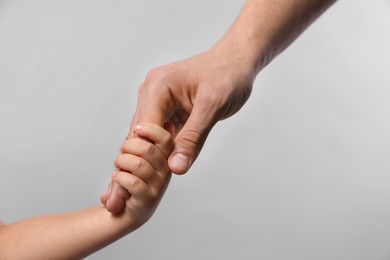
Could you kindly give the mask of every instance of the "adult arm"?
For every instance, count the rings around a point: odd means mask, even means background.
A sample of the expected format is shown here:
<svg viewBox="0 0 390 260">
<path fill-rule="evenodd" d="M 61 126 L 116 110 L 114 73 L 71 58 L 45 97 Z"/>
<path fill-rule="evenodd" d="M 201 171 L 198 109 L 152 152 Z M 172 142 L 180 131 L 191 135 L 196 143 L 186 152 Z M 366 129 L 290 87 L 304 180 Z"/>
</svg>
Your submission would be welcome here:
<svg viewBox="0 0 390 260">
<path fill-rule="evenodd" d="M 250 95 L 256 75 L 281 52 L 288 46 L 317 18 L 337 0 L 248 0 L 237 19 L 221 40 L 214 45 L 211 49 L 199 55 L 184 60 L 159 67 L 150 71 L 140 87 L 137 108 L 130 129 L 130 136 L 135 125 L 140 122 L 150 122 L 162 125 L 167 121 L 175 123 L 178 131 L 174 141 L 174 148 L 168 160 L 170 169 L 177 174 L 182 174 L 188 171 L 200 152 L 205 141 L 210 131 L 217 122 L 234 114 L 242 107 Z M 119 196 L 120 190 L 117 184 L 112 183 L 107 196 L 102 196 L 102 201 L 111 212 L 118 212 L 124 207 L 124 200 Z"/>
</svg>

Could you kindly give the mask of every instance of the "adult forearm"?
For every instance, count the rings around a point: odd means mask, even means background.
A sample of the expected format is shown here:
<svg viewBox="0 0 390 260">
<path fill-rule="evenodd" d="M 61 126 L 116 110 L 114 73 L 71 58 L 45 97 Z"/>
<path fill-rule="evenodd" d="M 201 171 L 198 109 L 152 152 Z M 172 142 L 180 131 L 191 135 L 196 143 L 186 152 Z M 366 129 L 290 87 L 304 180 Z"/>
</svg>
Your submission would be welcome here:
<svg viewBox="0 0 390 260">
<path fill-rule="evenodd" d="M 234 56 L 240 59 L 242 63 L 246 65 L 251 72 L 255 75 L 296 39 L 303 31 L 327 9 L 337 0 L 248 0 L 237 19 L 225 35 L 214 47 L 214 49 L 221 49 L 226 55 L 226 50 Z"/>
<path fill-rule="evenodd" d="M 93 208 L 78 212 L 45 216 L 25 220 L 4 226 L 0 230 L 0 259 L 17 259 L 21 260 L 26 259 L 38 259 L 42 260 L 47 259 L 80 259 L 100 249 L 113 242 L 135 229 L 137 225 L 107 212 L 103 206 Z"/>
</svg>

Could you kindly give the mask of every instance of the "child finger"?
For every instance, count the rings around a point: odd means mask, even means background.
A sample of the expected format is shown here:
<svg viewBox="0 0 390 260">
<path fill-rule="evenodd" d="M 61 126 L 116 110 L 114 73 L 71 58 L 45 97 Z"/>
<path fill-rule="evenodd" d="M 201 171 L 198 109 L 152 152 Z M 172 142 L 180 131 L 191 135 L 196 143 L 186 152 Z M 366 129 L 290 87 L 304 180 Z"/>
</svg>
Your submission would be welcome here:
<svg viewBox="0 0 390 260">
<path fill-rule="evenodd" d="M 144 198 L 149 194 L 150 190 L 149 186 L 140 178 L 134 175 L 127 172 L 119 171 L 118 171 L 114 173 L 113 178 L 116 182 L 124 188 L 135 198 L 140 199 Z"/>
<path fill-rule="evenodd" d="M 166 130 L 157 125 L 149 123 L 145 123 L 141 124 L 138 124 L 135 128 L 135 133 L 142 137 L 146 138 L 152 141 L 159 148 L 166 158 L 168 158 L 173 148 L 173 140 L 171 134 Z"/>
<path fill-rule="evenodd" d="M 160 171 L 164 171 L 164 172 L 168 170 L 167 161 L 164 155 L 160 149 L 155 145 L 147 141 L 140 138 L 132 138 L 127 140 L 122 146 L 121 152 L 125 154 L 131 154 L 142 158 L 148 162 L 155 170 Z"/>
<path fill-rule="evenodd" d="M 133 174 L 140 178 L 147 183 L 149 183 L 155 176 L 155 171 L 153 167 L 144 159 L 140 157 L 130 154 L 125 153 L 123 154 L 118 155 L 115 161 L 115 166 L 123 171 L 125 171 Z"/>
</svg>

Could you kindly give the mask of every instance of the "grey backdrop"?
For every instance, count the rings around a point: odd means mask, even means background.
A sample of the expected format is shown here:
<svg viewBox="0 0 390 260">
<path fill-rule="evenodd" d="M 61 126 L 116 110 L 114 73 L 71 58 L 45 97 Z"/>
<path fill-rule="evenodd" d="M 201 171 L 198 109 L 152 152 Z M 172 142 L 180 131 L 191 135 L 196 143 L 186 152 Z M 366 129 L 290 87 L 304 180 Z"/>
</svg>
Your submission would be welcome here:
<svg viewBox="0 0 390 260">
<path fill-rule="evenodd" d="M 390 81 L 389 75 L 390 53 L 390 1 L 343 0 L 334 6 L 302 35 L 297 41 L 262 72 L 257 79 L 250 100 L 238 114 L 216 126 L 196 163 L 187 175 L 174 177 L 167 193 L 154 217 L 139 230 L 87 259 L 218 259 L 377 260 L 390 259 L 390 137 Z M 244 1 L 209 0 L 77 1 L 3 1 L 0 5 L 0 217 L 5 223 L 43 214 L 75 210 L 96 205 L 110 178 L 114 159 L 126 133 L 135 107 L 138 87 L 148 70 L 156 66 L 187 57 L 207 49 L 220 38 L 238 14 Z"/>
</svg>

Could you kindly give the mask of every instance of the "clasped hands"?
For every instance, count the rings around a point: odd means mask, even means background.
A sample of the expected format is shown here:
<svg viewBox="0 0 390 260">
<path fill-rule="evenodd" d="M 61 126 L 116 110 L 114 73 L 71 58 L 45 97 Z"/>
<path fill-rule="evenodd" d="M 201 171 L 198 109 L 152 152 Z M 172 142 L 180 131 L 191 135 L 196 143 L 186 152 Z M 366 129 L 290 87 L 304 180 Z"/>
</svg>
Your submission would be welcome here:
<svg viewBox="0 0 390 260">
<path fill-rule="evenodd" d="M 129 173 L 134 173 L 134 167 L 141 169 L 147 162 L 152 166 L 162 165 L 162 158 L 147 157 L 151 150 L 160 149 L 165 158 L 166 168 L 160 170 L 173 172 L 177 174 L 185 174 L 196 159 L 202 148 L 211 129 L 217 122 L 234 114 L 242 107 L 250 95 L 255 73 L 253 68 L 245 65 L 238 53 L 234 55 L 224 53 L 224 46 L 220 46 L 209 51 L 191 58 L 156 68 L 150 71 L 147 75 L 139 90 L 137 108 L 132 121 L 127 139 L 115 164 L 117 168 L 108 189 L 101 197 L 101 201 L 105 206 L 107 210 L 113 213 L 119 213 L 128 206 L 135 203 L 132 198 L 138 190 L 129 189 L 136 181 Z M 154 128 L 168 126 L 172 142 L 165 143 L 166 134 L 164 134 L 163 141 L 155 136 L 151 137 L 140 131 L 141 124 L 149 126 L 154 124 Z M 138 157 L 136 165 L 124 165 L 125 159 L 131 156 Z M 138 151 L 131 150 L 138 144 L 131 145 L 142 141 L 146 147 Z M 140 158 L 146 161 L 141 163 Z M 225 50 L 230 51 L 231 47 Z M 154 171 L 150 170 L 149 175 Z"/>
</svg>

